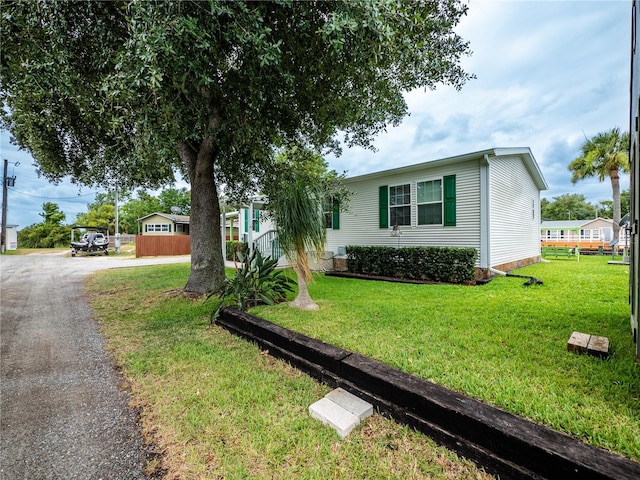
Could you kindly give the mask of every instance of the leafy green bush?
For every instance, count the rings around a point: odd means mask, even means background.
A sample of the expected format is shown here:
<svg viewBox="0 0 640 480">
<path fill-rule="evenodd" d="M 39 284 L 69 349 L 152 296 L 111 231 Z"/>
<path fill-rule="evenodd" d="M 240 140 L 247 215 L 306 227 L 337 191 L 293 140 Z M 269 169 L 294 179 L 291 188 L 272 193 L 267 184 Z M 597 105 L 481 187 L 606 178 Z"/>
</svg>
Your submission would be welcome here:
<svg viewBox="0 0 640 480">
<path fill-rule="evenodd" d="M 248 250 L 248 245 L 246 242 L 242 242 L 233 240 L 231 241 L 226 241 L 226 260 L 233 261 L 235 257 L 237 252 L 241 252 L 246 257 Z"/>
<path fill-rule="evenodd" d="M 346 246 L 348 272 L 405 279 L 433 281 L 455 283 L 469 283 L 474 281 L 475 275 L 475 264 L 478 252 L 472 248 L 434 247 L 409 247 L 401 248 L 370 246 Z"/>
<path fill-rule="evenodd" d="M 210 319 L 212 323 L 216 320 L 222 309 L 231 306 L 236 306 L 239 310 L 245 311 L 260 303 L 271 305 L 286 300 L 287 292 L 292 292 L 296 282 L 285 275 L 283 270 L 276 270 L 278 260 L 273 260 L 268 257 L 264 258 L 256 248 L 250 256 L 239 250 L 237 256 L 241 266 L 234 277 L 226 280 L 224 289 L 220 292 L 215 292 L 209 295 L 205 301 L 215 296 L 219 298 L 218 304 L 212 313 Z"/>
<path fill-rule="evenodd" d="M 71 230 L 70 226 L 66 226 L 43 223 L 34 224 L 24 228 L 18 232 L 18 245 L 22 248 L 45 248 L 66 247 L 70 246 L 71 236 Z"/>
</svg>

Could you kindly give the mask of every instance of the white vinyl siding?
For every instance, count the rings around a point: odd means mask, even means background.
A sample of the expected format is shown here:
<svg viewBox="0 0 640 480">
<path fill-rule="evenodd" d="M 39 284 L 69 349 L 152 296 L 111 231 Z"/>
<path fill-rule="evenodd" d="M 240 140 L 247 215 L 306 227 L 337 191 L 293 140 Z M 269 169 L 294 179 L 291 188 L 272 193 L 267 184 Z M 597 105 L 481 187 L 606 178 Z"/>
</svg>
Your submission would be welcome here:
<svg viewBox="0 0 640 480">
<path fill-rule="evenodd" d="M 337 254 L 350 245 L 390 246 L 394 247 L 417 246 L 466 247 L 478 250 L 477 267 L 483 268 L 537 258 L 540 254 L 540 190 L 548 188 L 529 149 L 518 149 L 495 149 L 462 156 L 374 173 L 344 180 L 346 188 L 353 193 L 346 211 L 341 214 L 340 230 L 327 231 L 327 251 Z M 410 184 L 411 206 L 411 225 L 399 227 L 395 233 L 384 205 L 389 205 L 389 199 L 382 196 L 389 194 L 389 187 Z M 428 204 L 419 183 L 442 179 L 443 224 L 423 224 L 419 219 L 419 206 Z M 452 210 L 448 207 L 451 198 L 447 193 L 446 184 L 455 185 Z M 456 213 L 449 217 L 447 211 Z"/>
<path fill-rule="evenodd" d="M 490 256 L 491 265 L 496 266 L 524 259 L 540 256 L 540 243 L 539 239 L 540 225 L 539 191 L 522 161 L 519 157 L 490 157 L 490 243 L 491 247 Z"/>
<path fill-rule="evenodd" d="M 142 235 L 172 235 L 172 223 L 167 217 L 160 215 L 155 214 L 145 218 L 142 222 L 141 229 Z"/>
<path fill-rule="evenodd" d="M 349 202 L 348 211 L 341 213 L 341 230 L 327 231 L 327 251 L 337 252 L 338 248 L 350 245 L 405 246 L 443 246 L 479 248 L 480 239 L 479 160 L 472 160 L 452 165 L 431 167 L 427 165 L 420 169 L 409 169 L 386 175 L 374 175 L 352 180 L 346 179 L 346 186 L 353 194 Z M 390 220 L 388 228 L 380 228 L 378 207 L 379 201 L 379 188 L 384 185 L 393 186 L 410 184 L 411 199 L 417 199 L 417 183 L 432 179 L 442 178 L 447 175 L 456 175 L 457 222 L 455 227 L 445 227 L 441 224 L 437 225 L 418 225 L 416 200 L 411 201 L 411 225 L 399 227 L 401 236 L 391 236 L 393 224 Z"/>
</svg>

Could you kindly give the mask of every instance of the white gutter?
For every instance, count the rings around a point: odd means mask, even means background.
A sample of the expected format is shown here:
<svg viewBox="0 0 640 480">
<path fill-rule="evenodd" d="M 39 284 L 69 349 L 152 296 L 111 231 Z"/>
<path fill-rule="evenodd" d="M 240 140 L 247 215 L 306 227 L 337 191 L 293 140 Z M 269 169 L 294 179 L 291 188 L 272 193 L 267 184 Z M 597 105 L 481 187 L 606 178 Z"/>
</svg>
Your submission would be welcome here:
<svg viewBox="0 0 640 480">
<path fill-rule="evenodd" d="M 483 158 L 480 162 L 480 268 L 491 270 L 491 234 L 490 209 L 491 205 L 490 172 L 490 163 L 488 155 L 484 154 Z"/>
</svg>

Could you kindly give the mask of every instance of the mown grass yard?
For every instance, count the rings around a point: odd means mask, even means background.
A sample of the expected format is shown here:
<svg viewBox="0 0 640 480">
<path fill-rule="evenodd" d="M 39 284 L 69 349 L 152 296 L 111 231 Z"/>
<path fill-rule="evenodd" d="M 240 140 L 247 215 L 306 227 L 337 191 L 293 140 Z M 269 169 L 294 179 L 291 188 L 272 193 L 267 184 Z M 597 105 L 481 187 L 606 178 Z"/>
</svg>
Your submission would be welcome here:
<svg viewBox="0 0 640 480">
<path fill-rule="evenodd" d="M 561 259 L 524 268 L 514 273 L 534 276 L 544 281 L 543 285 L 523 286 L 525 279 L 501 277 L 483 286 L 411 285 L 326 277 L 319 277 L 310 287 L 311 296 L 322 306 L 318 312 L 297 312 L 285 305 L 255 308 L 252 313 L 286 327 L 370 357 L 579 438 L 588 443 L 611 450 L 640 461 L 640 367 L 633 361 L 628 302 L 628 266 L 608 265 L 609 257 L 582 257 L 579 262 L 574 259 Z M 573 331 L 609 337 L 611 356 L 606 360 L 567 352 L 567 341 Z"/>
<path fill-rule="evenodd" d="M 187 263 L 99 272 L 88 280 L 88 290 L 110 350 L 128 381 L 132 394 L 132 405 L 140 409 L 144 435 L 162 451 L 162 457 L 149 465 L 149 471 L 169 479 L 328 479 L 391 479 L 491 479 L 472 463 L 437 445 L 426 437 L 378 415 L 371 416 L 342 441 L 332 429 L 309 417 L 308 407 L 327 393 L 330 389 L 218 327 L 208 327 L 212 304 L 180 294 L 190 270 Z"/>
<path fill-rule="evenodd" d="M 640 367 L 633 362 L 628 307 L 628 266 L 607 265 L 608 257 L 584 257 L 539 264 L 514 272 L 537 276 L 545 284 L 523 287 L 524 279 L 499 277 L 485 286 L 412 285 L 317 276 L 309 291 L 322 309 L 303 313 L 284 304 L 252 309 L 252 313 L 289 328 L 376 359 L 628 457 L 640 461 Z M 342 442 L 333 431 L 308 416 L 307 407 L 326 393 L 329 389 L 217 327 L 208 328 L 208 315 L 214 305 L 178 293 L 187 280 L 188 264 L 102 271 L 87 283 L 110 348 L 131 384 L 134 402 L 141 407 L 146 433 L 164 449 L 168 478 L 485 478 L 486 474 L 417 433 L 375 415 Z M 573 330 L 610 337 L 612 354 L 608 360 L 567 352 L 566 343 Z"/>
</svg>

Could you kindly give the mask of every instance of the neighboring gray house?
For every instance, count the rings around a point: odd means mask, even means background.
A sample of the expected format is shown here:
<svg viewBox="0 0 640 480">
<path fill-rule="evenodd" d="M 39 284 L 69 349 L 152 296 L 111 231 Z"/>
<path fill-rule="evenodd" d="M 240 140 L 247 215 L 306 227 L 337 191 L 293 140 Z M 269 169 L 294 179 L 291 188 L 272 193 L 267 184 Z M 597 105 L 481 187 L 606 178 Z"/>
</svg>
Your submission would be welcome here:
<svg viewBox="0 0 640 480">
<path fill-rule="evenodd" d="M 342 255 L 347 245 L 471 247 L 478 250 L 478 277 L 490 276 L 492 270 L 506 271 L 540 261 L 540 192 L 548 188 L 530 148 L 496 148 L 345 179 L 346 187 L 353 192 L 347 213 L 328 215 L 327 251 Z"/>
</svg>

